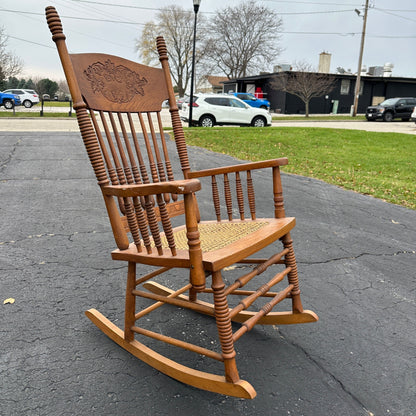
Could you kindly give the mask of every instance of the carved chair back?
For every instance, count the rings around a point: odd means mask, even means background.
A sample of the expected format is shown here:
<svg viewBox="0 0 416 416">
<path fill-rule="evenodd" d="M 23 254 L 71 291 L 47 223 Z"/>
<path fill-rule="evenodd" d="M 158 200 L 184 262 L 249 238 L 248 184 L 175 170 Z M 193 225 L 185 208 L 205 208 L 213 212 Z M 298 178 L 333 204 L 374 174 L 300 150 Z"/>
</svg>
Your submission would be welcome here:
<svg viewBox="0 0 416 416">
<path fill-rule="evenodd" d="M 100 154 L 94 154 L 91 161 L 100 185 L 144 184 L 173 181 L 174 177 L 162 122 L 161 111 L 162 103 L 169 98 L 168 86 L 163 70 L 142 65 L 117 57 L 100 54 L 77 54 L 70 56 L 77 82 L 94 130 L 94 141 L 98 142 Z M 154 198 L 150 196 L 138 198 L 118 198 L 124 228 L 130 231 L 137 246 L 140 247 L 140 238 L 150 253 L 154 244 L 162 255 L 159 225 L 156 221 L 161 220 L 163 230 L 168 238 L 172 231 L 169 217 L 183 213 L 183 200 L 179 200 L 177 195 L 164 194 L 158 196 L 157 207 Z M 88 151 L 89 139 L 88 128 L 81 124 L 81 131 L 86 130 L 87 134 L 83 135 Z M 188 166 L 186 148 L 183 144 L 181 161 Z M 182 128 L 176 127 L 176 132 L 183 136 Z M 173 239 L 169 243 L 173 250 L 174 244 Z M 110 209 L 110 215 L 115 216 L 114 212 Z"/>
<path fill-rule="evenodd" d="M 90 53 L 86 54 L 68 54 L 60 19 L 54 8 L 47 8 L 47 20 L 59 53 L 73 100 L 82 137 L 91 163 L 100 186 L 117 185 L 146 184 L 173 181 L 174 177 L 167 144 L 167 138 L 163 128 L 161 112 L 163 102 L 168 100 L 177 151 L 182 171 L 185 178 L 190 169 L 184 136 L 169 72 L 168 59 L 165 42 L 161 36 L 156 39 L 162 68 L 153 68 L 111 55 Z M 184 213 L 184 201 L 174 194 L 134 197 L 118 197 L 118 205 L 112 196 L 108 196 L 103 192 L 107 209 L 117 245 L 121 250 L 130 247 L 127 232 L 130 232 L 140 253 L 143 244 L 149 254 L 156 250 L 159 255 L 166 254 L 162 246 L 167 244 L 174 255 L 176 251 L 170 218 Z M 164 242 L 161 237 L 162 230 Z"/>
</svg>

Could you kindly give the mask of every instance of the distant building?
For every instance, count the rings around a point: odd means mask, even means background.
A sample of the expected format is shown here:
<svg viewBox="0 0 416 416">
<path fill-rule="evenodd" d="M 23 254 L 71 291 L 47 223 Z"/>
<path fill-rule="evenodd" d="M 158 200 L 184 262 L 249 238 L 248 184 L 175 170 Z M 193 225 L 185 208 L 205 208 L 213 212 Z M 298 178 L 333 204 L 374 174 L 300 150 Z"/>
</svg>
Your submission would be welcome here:
<svg viewBox="0 0 416 416">
<path fill-rule="evenodd" d="M 291 64 L 287 63 L 283 63 L 281 64 L 275 65 L 273 69 L 274 72 L 278 72 L 291 71 L 293 69 Z"/>
<path fill-rule="evenodd" d="M 231 91 L 236 92 L 262 91 L 264 97 L 270 101 L 272 111 L 288 114 L 304 114 L 305 109 L 303 101 L 294 95 L 274 89 L 270 82 L 273 77 L 291 75 L 292 71 L 277 72 L 223 81 L 223 91 L 226 93 Z M 398 77 L 391 76 L 392 64 L 383 66 L 383 76 L 361 76 L 360 98 L 358 104 L 358 113 L 365 113 L 367 106 L 377 104 L 385 99 L 395 97 L 416 97 L 416 79 L 412 78 Z M 325 96 L 314 98 L 310 101 L 309 108 L 311 114 L 340 113 L 350 113 L 353 103 L 356 74 L 328 74 L 335 78 L 335 88 Z"/>
<path fill-rule="evenodd" d="M 197 86 L 197 91 L 201 93 L 221 93 L 223 90 L 223 86 L 222 82 L 229 80 L 227 79 L 229 78 L 222 76 L 218 76 L 204 75 L 200 81 Z"/>
</svg>

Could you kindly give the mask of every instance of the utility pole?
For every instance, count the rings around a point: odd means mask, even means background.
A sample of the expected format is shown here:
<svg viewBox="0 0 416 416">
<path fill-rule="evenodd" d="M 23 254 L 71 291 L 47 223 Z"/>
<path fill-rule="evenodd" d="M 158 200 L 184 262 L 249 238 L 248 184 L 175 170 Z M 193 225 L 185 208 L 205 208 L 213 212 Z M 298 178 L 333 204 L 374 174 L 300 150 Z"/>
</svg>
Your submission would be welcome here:
<svg viewBox="0 0 416 416">
<path fill-rule="evenodd" d="M 369 0 L 366 0 L 364 12 L 363 22 L 363 26 L 361 38 L 360 52 L 359 57 L 357 75 L 354 96 L 353 111 L 352 115 L 354 118 L 357 114 L 358 102 L 360 90 L 361 78 L 362 61 L 363 55 L 365 36 L 366 30 L 367 16 Z M 359 11 L 358 14 L 359 16 Z"/>
</svg>

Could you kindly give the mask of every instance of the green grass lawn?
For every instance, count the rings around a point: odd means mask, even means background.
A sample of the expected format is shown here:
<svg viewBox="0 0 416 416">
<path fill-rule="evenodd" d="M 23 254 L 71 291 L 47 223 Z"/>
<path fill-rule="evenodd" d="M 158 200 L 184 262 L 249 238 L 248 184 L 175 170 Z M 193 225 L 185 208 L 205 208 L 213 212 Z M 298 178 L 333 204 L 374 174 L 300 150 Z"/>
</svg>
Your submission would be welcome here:
<svg viewBox="0 0 416 416">
<path fill-rule="evenodd" d="M 51 100 L 53 101 L 44 101 L 44 108 L 49 107 L 67 107 L 69 110 L 69 106 L 70 102 L 68 101 L 57 101 Z M 41 101 L 38 105 L 37 103 L 37 107 L 41 108 Z"/>
<path fill-rule="evenodd" d="M 67 117 L 70 109 L 70 102 L 68 101 L 63 102 L 55 101 L 45 101 L 43 109 L 44 113 L 43 117 Z M 0 117 L 40 117 L 40 113 L 42 109 L 42 104 L 38 103 L 31 108 L 31 111 L 27 111 L 24 106 L 18 106 L 15 108 L 15 112 L 12 110 L 5 110 L 3 106 L 0 109 Z M 51 112 L 50 107 L 58 107 L 62 108 L 62 112 Z M 75 112 L 72 108 L 72 117 L 75 117 Z"/>
<path fill-rule="evenodd" d="M 256 161 L 287 156 L 290 164 L 284 167 L 282 171 L 315 178 L 364 194 L 368 194 L 392 203 L 402 205 L 416 210 L 416 136 L 407 134 L 370 132 L 355 130 L 316 128 L 276 127 L 260 129 L 237 127 L 239 128 L 219 128 L 207 129 L 197 128 L 185 129 L 187 144 L 206 148 L 215 152 L 227 154 L 242 160 Z"/>
<path fill-rule="evenodd" d="M 41 118 L 40 114 L 41 108 L 39 108 L 39 111 L 33 112 L 27 112 L 23 111 L 19 112 L 16 112 L 15 116 L 13 115 L 13 111 L 9 112 L 1 111 L 0 114 L 0 118 L 3 117 L 5 118 L 10 117 L 16 117 L 25 118 L 29 117 L 34 118 Z M 69 109 L 68 107 L 68 112 L 58 112 L 60 113 L 52 112 L 46 112 L 44 109 L 44 114 L 43 118 L 50 117 L 55 117 L 68 118 Z M 71 117 L 75 118 L 76 117 L 75 112 L 73 109 L 71 116 Z"/>
<path fill-rule="evenodd" d="M 311 114 L 309 117 L 305 117 L 305 115 L 276 115 L 272 117 L 272 121 L 285 121 L 289 120 L 304 121 L 309 121 L 307 120 L 314 121 L 362 121 L 366 120 L 365 115 L 357 115 L 356 117 L 352 117 L 346 114 L 336 114 L 332 115 L 328 114 L 329 115 L 320 115 L 316 116 Z"/>
</svg>

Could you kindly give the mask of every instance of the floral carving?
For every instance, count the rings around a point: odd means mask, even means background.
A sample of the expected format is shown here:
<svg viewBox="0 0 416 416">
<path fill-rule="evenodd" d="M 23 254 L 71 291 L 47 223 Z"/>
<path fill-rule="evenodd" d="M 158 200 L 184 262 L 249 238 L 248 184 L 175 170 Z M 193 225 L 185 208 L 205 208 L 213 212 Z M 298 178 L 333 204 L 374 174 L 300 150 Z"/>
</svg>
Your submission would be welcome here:
<svg viewBox="0 0 416 416">
<path fill-rule="evenodd" d="M 90 82 L 93 92 L 95 93 L 99 92 L 109 101 L 117 103 L 126 103 L 131 101 L 137 93 L 138 94 L 144 96 L 144 91 L 143 86 L 148 83 L 147 79 L 126 67 L 122 65 L 116 65 L 110 60 L 106 60 L 105 63 L 97 62 L 89 66 L 84 72 L 84 74 Z"/>
</svg>

